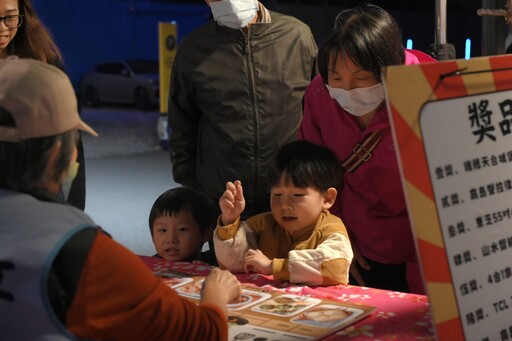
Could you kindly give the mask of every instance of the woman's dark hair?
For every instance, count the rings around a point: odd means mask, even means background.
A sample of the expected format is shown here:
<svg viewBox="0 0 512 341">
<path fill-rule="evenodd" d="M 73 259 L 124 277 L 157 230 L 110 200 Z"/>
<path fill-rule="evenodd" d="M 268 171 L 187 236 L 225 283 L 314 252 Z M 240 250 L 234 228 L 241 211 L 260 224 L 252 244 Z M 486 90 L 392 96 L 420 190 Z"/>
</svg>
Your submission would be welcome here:
<svg viewBox="0 0 512 341">
<path fill-rule="evenodd" d="M 78 138 L 78 131 L 74 129 L 62 134 L 39 138 L 29 139 L 18 142 L 0 142 L 0 159 L 2 163 L 0 170 L 0 187 L 5 188 L 22 191 L 32 191 L 41 187 L 46 180 L 59 181 L 63 173 L 68 169 L 71 159 L 72 154 Z M 56 158 L 55 167 L 55 172 L 52 179 L 47 179 L 48 173 L 48 158 L 53 147 L 59 141 L 61 141 L 61 148 L 59 153 Z M 0 107 L 0 126 L 15 127 L 15 122 L 9 112 Z"/>
<path fill-rule="evenodd" d="M 369 4 L 363 4 L 355 8 L 345 10 L 339 13 L 333 26 L 320 44 L 318 55 L 318 63 L 319 71 L 325 83 L 328 84 L 328 68 L 334 68 L 337 59 L 340 54 L 345 54 L 358 66 L 364 70 L 373 72 L 381 82 L 381 70 L 382 66 L 405 64 L 405 55 L 400 28 L 394 18 L 385 10 L 377 6 Z"/>
<path fill-rule="evenodd" d="M 169 189 L 158 197 L 152 206 L 149 217 L 149 226 L 152 236 L 153 234 L 153 225 L 156 219 L 162 216 L 170 216 L 178 214 L 184 210 L 188 209 L 198 224 L 201 231 L 203 232 L 213 227 L 215 217 L 211 203 L 203 194 L 189 187 L 176 187 L 178 188 Z"/>
<path fill-rule="evenodd" d="M 16 55 L 22 58 L 32 58 L 58 67 L 62 69 L 64 65 L 62 55 L 51 34 L 39 19 L 30 1 L 31 0 L 18 0 L 19 11 L 23 18 L 23 23 L 18 29 L 14 38 L 6 48 L 7 53 L 11 55 Z"/>
<path fill-rule="evenodd" d="M 323 192 L 332 187 L 340 190 L 342 186 L 343 170 L 339 160 L 332 150 L 326 147 L 314 144 L 305 140 L 300 140 L 283 145 L 278 152 L 268 172 L 268 179 L 270 186 L 276 186 L 283 178 L 288 183 L 300 188 L 311 187 Z"/>
</svg>

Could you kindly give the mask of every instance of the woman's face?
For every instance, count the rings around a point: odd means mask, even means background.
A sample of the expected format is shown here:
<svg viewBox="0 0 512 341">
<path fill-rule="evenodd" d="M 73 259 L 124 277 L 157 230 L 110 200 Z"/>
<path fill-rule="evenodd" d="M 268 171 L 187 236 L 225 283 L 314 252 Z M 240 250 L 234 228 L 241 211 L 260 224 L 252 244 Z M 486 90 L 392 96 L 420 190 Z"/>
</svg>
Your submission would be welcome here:
<svg viewBox="0 0 512 341">
<path fill-rule="evenodd" d="M 337 57 L 336 63 L 334 64 L 334 68 L 332 68 L 332 58 L 334 57 L 329 58 L 328 81 L 328 85 L 334 88 L 341 88 L 348 91 L 358 88 L 370 87 L 379 83 L 378 79 L 373 72 L 362 69 L 358 66 L 344 53 L 340 53 Z"/>
<path fill-rule="evenodd" d="M 18 28 L 9 29 L 6 25 L 6 21 L 10 15 L 11 16 L 20 15 L 19 11 L 18 0 L 0 0 L 0 57 L 6 57 L 8 54 L 6 48 L 9 44 L 14 38 L 17 32 Z"/>
</svg>

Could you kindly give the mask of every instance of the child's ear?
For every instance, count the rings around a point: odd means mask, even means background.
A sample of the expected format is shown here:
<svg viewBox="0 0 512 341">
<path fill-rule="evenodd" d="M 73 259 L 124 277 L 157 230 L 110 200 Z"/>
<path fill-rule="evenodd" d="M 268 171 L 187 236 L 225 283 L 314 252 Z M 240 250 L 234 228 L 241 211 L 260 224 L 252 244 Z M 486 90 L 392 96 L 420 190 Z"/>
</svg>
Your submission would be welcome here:
<svg viewBox="0 0 512 341">
<path fill-rule="evenodd" d="M 204 243 L 208 241 L 209 241 L 213 234 L 214 229 L 211 227 L 209 227 L 209 228 L 203 231 L 202 234 L 202 242 Z"/>
<path fill-rule="evenodd" d="M 327 209 L 331 208 L 334 203 L 337 196 L 337 191 L 334 187 L 330 187 L 324 192 L 323 197 L 324 195 L 324 201 L 323 206 L 326 210 Z"/>
</svg>

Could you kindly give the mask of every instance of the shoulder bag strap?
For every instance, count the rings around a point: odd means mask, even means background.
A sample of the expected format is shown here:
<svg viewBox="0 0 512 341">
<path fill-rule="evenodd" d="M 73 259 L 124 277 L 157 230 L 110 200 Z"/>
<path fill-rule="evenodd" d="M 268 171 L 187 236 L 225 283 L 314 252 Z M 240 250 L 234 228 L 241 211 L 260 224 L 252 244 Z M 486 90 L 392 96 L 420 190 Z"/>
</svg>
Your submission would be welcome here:
<svg viewBox="0 0 512 341">
<path fill-rule="evenodd" d="M 349 172 L 353 172 L 363 163 L 369 160 L 372 155 L 371 154 L 378 144 L 382 136 L 382 130 L 378 130 L 371 133 L 367 136 L 359 143 L 353 148 L 353 152 L 341 163 L 345 171 Z"/>
</svg>

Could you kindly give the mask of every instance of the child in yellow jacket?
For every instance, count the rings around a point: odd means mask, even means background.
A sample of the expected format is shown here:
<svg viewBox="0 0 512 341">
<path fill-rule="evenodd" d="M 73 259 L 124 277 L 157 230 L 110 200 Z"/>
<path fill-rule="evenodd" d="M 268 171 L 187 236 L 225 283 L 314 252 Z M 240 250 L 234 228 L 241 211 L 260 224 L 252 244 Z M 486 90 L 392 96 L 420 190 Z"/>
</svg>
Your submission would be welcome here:
<svg viewBox="0 0 512 341">
<path fill-rule="evenodd" d="M 330 214 L 328 210 L 333 204 L 341 186 L 342 170 L 339 160 L 330 149 L 304 141 L 296 141 L 283 146 L 278 152 L 269 175 L 271 212 L 259 214 L 241 222 L 240 216 L 246 206 L 241 181 L 228 182 L 219 203 L 222 212 L 214 236 L 215 251 L 219 264 L 232 272 L 251 271 L 266 275 L 273 275 L 276 280 L 313 285 L 331 285 L 348 283 L 349 270 L 353 254 L 345 226 L 339 218 Z"/>
</svg>

